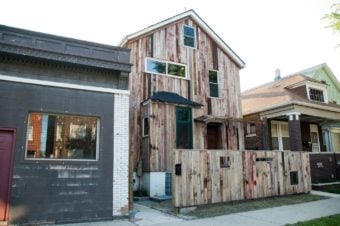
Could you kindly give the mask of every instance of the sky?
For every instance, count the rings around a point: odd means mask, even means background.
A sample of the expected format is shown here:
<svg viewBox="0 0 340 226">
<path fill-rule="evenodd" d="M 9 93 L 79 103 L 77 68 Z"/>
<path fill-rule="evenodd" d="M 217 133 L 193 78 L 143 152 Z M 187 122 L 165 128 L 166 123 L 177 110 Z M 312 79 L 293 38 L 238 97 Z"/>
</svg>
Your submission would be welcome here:
<svg viewBox="0 0 340 226">
<path fill-rule="evenodd" d="M 95 0 L 0 0 L 1 9 L 0 18 L 0 24 L 36 31 L 117 46 L 125 36 L 192 8 L 241 58 L 246 64 L 245 68 L 240 71 L 241 90 L 246 90 L 273 80 L 276 68 L 280 68 L 282 77 L 312 66 L 326 62 L 337 78 L 340 80 L 340 47 L 336 47 L 340 42 L 340 35 L 326 28 L 327 22 L 321 18 L 330 11 L 331 5 L 340 1 L 340 0 L 222 0 L 173 0 L 169 1 L 155 0 Z"/>
</svg>

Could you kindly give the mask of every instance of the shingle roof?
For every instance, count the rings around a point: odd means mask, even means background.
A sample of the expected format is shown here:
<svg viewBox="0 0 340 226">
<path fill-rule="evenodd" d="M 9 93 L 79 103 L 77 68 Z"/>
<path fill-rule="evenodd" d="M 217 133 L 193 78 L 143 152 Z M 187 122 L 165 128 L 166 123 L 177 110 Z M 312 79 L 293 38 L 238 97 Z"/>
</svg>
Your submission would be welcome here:
<svg viewBox="0 0 340 226">
<path fill-rule="evenodd" d="M 271 108 L 278 107 L 290 104 L 294 102 L 301 102 L 310 103 L 306 95 L 302 95 L 295 90 L 289 88 L 289 86 L 303 82 L 308 81 L 321 84 L 320 82 L 314 79 L 304 75 L 300 74 L 296 74 L 282 78 L 281 80 L 274 81 L 249 90 L 242 93 L 242 103 L 243 115 L 260 112 L 266 109 Z M 332 106 L 338 108 L 340 107 L 330 104 L 316 103 L 321 106 L 323 105 Z"/>
</svg>

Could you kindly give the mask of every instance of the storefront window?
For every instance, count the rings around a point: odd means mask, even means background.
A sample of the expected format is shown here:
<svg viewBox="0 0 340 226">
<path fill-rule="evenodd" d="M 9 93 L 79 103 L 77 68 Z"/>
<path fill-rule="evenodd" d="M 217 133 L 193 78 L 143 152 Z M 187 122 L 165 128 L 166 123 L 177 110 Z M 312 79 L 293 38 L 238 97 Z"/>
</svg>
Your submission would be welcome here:
<svg viewBox="0 0 340 226">
<path fill-rule="evenodd" d="M 99 121 L 97 117 L 91 117 L 57 114 L 35 113 L 29 113 L 29 120 L 27 140 L 26 159 L 67 159 L 90 160 L 96 160 L 98 155 L 98 135 Z"/>
</svg>

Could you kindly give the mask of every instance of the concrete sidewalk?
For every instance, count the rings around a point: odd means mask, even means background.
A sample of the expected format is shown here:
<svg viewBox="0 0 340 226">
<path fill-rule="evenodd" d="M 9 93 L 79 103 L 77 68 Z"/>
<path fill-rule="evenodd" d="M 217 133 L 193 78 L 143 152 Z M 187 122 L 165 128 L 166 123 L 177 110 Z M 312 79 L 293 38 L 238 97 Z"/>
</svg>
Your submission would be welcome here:
<svg viewBox="0 0 340 226">
<path fill-rule="evenodd" d="M 137 204 L 135 207 L 137 212 L 135 216 L 135 220 L 133 223 L 126 220 L 100 222 L 96 222 L 77 224 L 72 224 L 75 226 L 88 226 L 92 225 L 107 226 L 131 226 L 135 225 L 144 226 L 150 225 L 155 226 L 208 226 L 232 225 L 253 226 L 274 226 L 294 223 L 336 214 L 340 214 L 340 196 L 333 198 L 299 204 L 271 208 L 238 213 L 216 217 L 192 220 L 186 220 L 143 206 Z M 327 195 L 327 193 L 323 193 L 323 195 Z"/>
</svg>

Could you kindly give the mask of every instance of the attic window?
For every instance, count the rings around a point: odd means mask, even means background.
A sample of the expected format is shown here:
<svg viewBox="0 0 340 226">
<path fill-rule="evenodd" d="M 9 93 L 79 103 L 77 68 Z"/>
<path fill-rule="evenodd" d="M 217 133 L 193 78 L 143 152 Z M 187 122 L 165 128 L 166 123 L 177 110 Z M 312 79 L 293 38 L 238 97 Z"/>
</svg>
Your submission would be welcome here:
<svg viewBox="0 0 340 226">
<path fill-rule="evenodd" d="M 311 88 L 309 88 L 309 94 L 310 100 L 322 102 L 326 102 L 324 100 L 324 95 L 322 90 Z"/>
<path fill-rule="evenodd" d="M 184 25 L 183 30 L 184 42 L 184 46 L 194 48 L 196 48 L 196 44 L 195 35 L 196 31 L 195 28 L 194 28 L 190 26 Z"/>
</svg>

